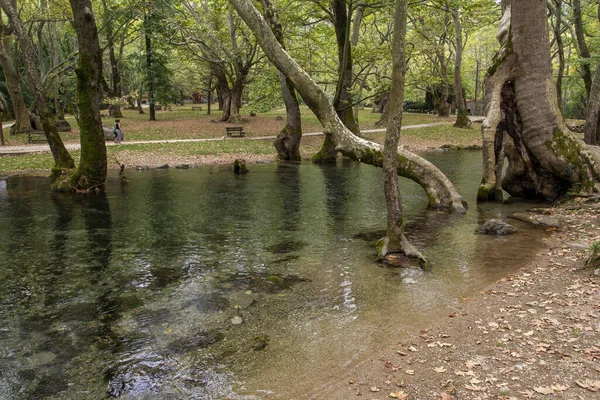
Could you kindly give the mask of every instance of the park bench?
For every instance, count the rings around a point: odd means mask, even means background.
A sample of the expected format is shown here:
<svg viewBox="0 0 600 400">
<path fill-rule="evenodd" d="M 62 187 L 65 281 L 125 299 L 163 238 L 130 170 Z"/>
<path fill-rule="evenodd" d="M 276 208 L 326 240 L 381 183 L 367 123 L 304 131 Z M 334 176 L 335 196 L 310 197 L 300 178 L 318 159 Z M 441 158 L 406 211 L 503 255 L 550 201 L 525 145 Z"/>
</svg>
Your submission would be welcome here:
<svg viewBox="0 0 600 400">
<path fill-rule="evenodd" d="M 191 107 L 192 111 L 202 111 L 202 106 L 193 106 Z"/>
<path fill-rule="evenodd" d="M 46 143 L 47 139 L 45 133 L 42 131 L 32 131 L 28 133 L 28 143 Z"/>
<path fill-rule="evenodd" d="M 243 137 L 245 134 L 243 127 L 227 127 L 226 130 L 227 135 L 231 137 L 236 136 L 238 136 Z"/>
</svg>

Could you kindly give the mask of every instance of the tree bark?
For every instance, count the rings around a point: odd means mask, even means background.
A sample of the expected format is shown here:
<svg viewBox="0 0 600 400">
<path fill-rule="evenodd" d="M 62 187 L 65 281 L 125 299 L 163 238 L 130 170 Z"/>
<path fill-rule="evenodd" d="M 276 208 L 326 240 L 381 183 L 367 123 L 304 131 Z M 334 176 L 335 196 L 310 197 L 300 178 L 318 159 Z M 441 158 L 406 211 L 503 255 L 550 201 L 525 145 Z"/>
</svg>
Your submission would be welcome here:
<svg viewBox="0 0 600 400">
<path fill-rule="evenodd" d="M 34 47 L 28 32 L 19 17 L 10 0 L 0 0 L 0 4 L 7 15 L 13 29 L 20 43 L 26 71 L 39 110 L 42 123 L 49 146 L 55 162 L 52 175 L 53 181 L 56 180 L 65 169 L 72 169 L 75 165 L 73 160 L 65 147 L 61 138 L 58 133 L 54 119 L 53 114 L 49 108 L 45 89 L 41 79 L 36 68 L 35 53 Z"/>
<path fill-rule="evenodd" d="M 279 160 L 301 161 L 299 149 L 302 136 L 300 108 L 292 82 L 287 79 L 284 74 L 278 72 L 279 81 L 286 110 L 286 124 L 280 132 L 274 142 L 274 147 L 276 148 Z M 271 0 L 262 0 L 263 8 L 265 17 L 269 23 L 276 38 L 285 50 L 283 32 L 282 27 L 276 10 Z"/>
<path fill-rule="evenodd" d="M 97 30 L 90 0 L 70 0 L 74 18 L 73 24 L 77 35 L 79 55 L 78 66 L 76 70 L 80 133 L 81 155 L 78 167 L 67 181 L 54 183 L 57 189 L 67 191 L 73 190 L 89 192 L 94 191 L 99 192 L 103 191 L 107 172 L 107 162 L 106 149 L 100 113 L 100 106 L 103 96 L 101 81 L 102 81 L 102 54 L 100 49 Z"/>
<path fill-rule="evenodd" d="M 452 16 L 456 39 L 455 40 L 455 48 L 454 83 L 455 101 L 457 109 L 457 118 L 454 127 L 467 129 L 471 129 L 471 122 L 469 118 L 464 97 L 463 96 L 463 90 L 461 70 L 462 63 L 463 41 L 463 36 L 458 7 L 455 7 L 450 10 Z"/>
<path fill-rule="evenodd" d="M 555 200 L 572 191 L 583 193 L 597 193 L 600 189 L 600 153 L 589 148 L 572 134 L 564 124 L 557 102 L 553 80 L 546 17 L 546 2 L 513 1 L 512 5 L 508 2 L 500 29 L 512 33 L 498 36 L 504 38 L 503 44 L 486 78 L 486 118 L 482 126 L 484 146 L 484 176 L 478 194 L 478 200 L 500 200 L 502 189 L 514 196 Z M 505 175 L 501 170 L 505 153 L 509 163 Z"/>
<path fill-rule="evenodd" d="M 322 124 L 325 135 L 325 141 L 335 145 L 335 149 L 355 160 L 381 167 L 382 163 L 382 147 L 376 143 L 370 142 L 358 137 L 346 128 L 338 116 L 327 96 L 321 89 L 287 52 L 283 49 L 273 34 L 269 26 L 253 5 L 247 0 L 230 0 L 231 3 L 255 35 L 264 52 L 270 60 L 294 85 L 298 92 Z M 445 208 L 464 213 L 466 204 L 446 176 L 429 162 L 416 155 L 400 148 L 398 152 L 398 173 L 415 181 L 421 185 L 427 193 L 430 206 L 440 208 Z"/>
<path fill-rule="evenodd" d="M 392 83 L 390 95 L 390 111 L 383 150 L 383 160 L 384 190 L 387 208 L 387 228 L 386 235 L 378 244 L 378 257 L 384 260 L 390 253 L 402 253 L 409 257 L 415 257 L 425 261 L 424 257 L 408 242 L 404 232 L 404 219 L 397 175 L 398 163 L 397 151 L 401 131 L 404 93 L 404 79 L 405 67 L 404 44 L 406 32 L 407 14 L 407 0 L 396 0 L 394 18 L 394 32 L 392 40 Z"/>
</svg>

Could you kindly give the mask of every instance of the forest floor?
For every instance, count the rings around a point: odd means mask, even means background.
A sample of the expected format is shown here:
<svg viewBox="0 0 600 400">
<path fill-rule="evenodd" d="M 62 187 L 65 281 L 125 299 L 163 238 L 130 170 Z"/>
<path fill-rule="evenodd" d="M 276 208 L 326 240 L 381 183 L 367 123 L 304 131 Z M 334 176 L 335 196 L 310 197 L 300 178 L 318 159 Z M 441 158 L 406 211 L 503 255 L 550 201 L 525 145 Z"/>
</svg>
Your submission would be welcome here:
<svg viewBox="0 0 600 400">
<path fill-rule="evenodd" d="M 383 354 L 374 355 L 364 373 L 332 389 L 330 398 L 391 399 L 600 399 L 600 264 L 585 266 L 585 260 L 590 254 L 590 246 L 600 240 L 600 202 L 577 199 L 548 212 L 560 220 L 562 227 L 554 231 L 547 241 L 547 248 L 536 255 L 536 260 L 515 275 L 504 278 L 473 298 L 464 298 L 461 306 L 442 319 L 422 328 Z"/>
</svg>

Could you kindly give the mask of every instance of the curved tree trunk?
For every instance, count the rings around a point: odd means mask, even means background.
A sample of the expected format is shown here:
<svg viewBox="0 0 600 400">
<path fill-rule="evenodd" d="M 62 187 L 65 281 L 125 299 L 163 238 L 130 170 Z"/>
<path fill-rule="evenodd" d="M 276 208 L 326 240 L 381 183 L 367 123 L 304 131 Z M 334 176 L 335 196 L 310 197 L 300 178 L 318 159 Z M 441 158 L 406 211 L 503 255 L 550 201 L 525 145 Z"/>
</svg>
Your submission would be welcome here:
<svg viewBox="0 0 600 400">
<path fill-rule="evenodd" d="M 61 138 L 58 133 L 52 112 L 49 107 L 44 86 L 36 68 L 35 53 L 34 47 L 30 37 L 26 29 L 18 15 L 10 0 L 0 0 L 0 4 L 7 15 L 18 39 L 21 46 L 22 53 L 26 67 L 25 69 L 34 93 L 35 99 L 39 108 L 41 120 L 48 143 L 55 162 L 52 175 L 53 182 L 66 169 L 72 169 L 75 165 L 73 160 L 65 147 Z"/>
<path fill-rule="evenodd" d="M 593 193 L 600 191 L 600 157 L 582 142 L 572 135 L 562 120 L 555 94 L 550 61 L 550 49 L 546 19 L 546 2 L 531 2 L 515 1 L 508 5 L 502 20 L 506 23 L 500 26 L 507 33 L 510 28 L 511 35 L 498 35 L 505 40 L 486 78 L 486 118 L 482 126 L 484 146 L 484 175 L 478 194 L 478 200 L 501 200 L 501 188 L 513 196 L 554 200 L 570 191 Z M 501 174 L 505 154 L 509 162 L 506 174 Z"/>
<path fill-rule="evenodd" d="M 99 45 L 97 30 L 90 0 L 70 0 L 71 7 L 74 15 L 74 27 L 77 34 L 79 54 L 78 66 L 76 70 L 78 99 L 81 154 L 79 165 L 69 179 L 55 184 L 56 188 L 60 190 L 94 191 L 99 192 L 103 191 L 107 172 L 107 162 L 106 149 L 100 113 L 100 104 L 104 95 L 101 88 L 102 72 L 102 55 Z"/>
<path fill-rule="evenodd" d="M 395 253 L 402 253 L 409 257 L 415 257 L 425 261 L 424 257 L 409 243 L 404 233 L 404 220 L 397 176 L 398 164 L 397 152 L 401 129 L 404 93 L 404 75 L 405 69 L 404 44 L 406 32 L 407 10 L 407 0 L 396 0 L 394 19 L 394 32 L 392 42 L 392 82 L 390 98 L 390 115 L 387 126 L 383 154 L 384 189 L 387 208 L 387 228 L 386 235 L 378 244 L 378 257 L 385 260 L 388 255 Z"/>
<path fill-rule="evenodd" d="M 228 122 L 236 124 L 239 124 L 243 122 L 240 112 L 242 100 L 241 100 L 243 92 L 244 86 L 245 77 L 242 79 L 237 79 L 230 91 L 231 96 L 229 114 Z"/>
<path fill-rule="evenodd" d="M 348 130 L 339 118 L 327 96 L 302 68 L 298 64 L 281 46 L 273 34 L 269 26 L 253 5 L 247 0 L 230 0 L 231 3 L 255 35 L 264 52 L 270 60 L 294 85 L 306 103 L 321 122 L 328 143 L 335 144 L 335 149 L 353 159 L 376 166 L 382 166 L 382 146 L 358 137 Z M 430 206 L 464 212 L 466 204 L 446 176 L 429 162 L 416 155 L 405 150 L 398 150 L 398 174 L 414 180 L 422 186 L 427 192 Z"/>
<path fill-rule="evenodd" d="M 286 110 L 286 124 L 280 132 L 274 142 L 274 147 L 276 148 L 279 160 L 300 161 L 301 159 L 299 149 L 302 135 L 300 110 L 295 90 L 291 81 L 287 80 L 284 74 L 278 72 L 279 81 Z M 263 8 L 265 15 L 278 42 L 285 48 L 282 27 L 275 8 L 270 0 L 262 0 Z"/>
</svg>

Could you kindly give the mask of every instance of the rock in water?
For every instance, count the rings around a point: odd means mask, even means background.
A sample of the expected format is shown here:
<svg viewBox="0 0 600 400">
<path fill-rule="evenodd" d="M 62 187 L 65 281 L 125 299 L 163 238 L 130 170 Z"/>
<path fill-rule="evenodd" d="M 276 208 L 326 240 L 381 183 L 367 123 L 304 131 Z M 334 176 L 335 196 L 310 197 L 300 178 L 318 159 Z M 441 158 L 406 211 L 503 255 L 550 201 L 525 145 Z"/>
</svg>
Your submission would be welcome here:
<svg viewBox="0 0 600 400">
<path fill-rule="evenodd" d="M 246 161 L 242 159 L 235 159 L 233 165 L 235 174 L 244 174 L 248 172 L 247 166 L 246 165 Z"/>
<path fill-rule="evenodd" d="M 235 316 L 231 319 L 231 323 L 234 325 L 240 325 L 244 322 L 242 317 L 240 316 Z"/>
<path fill-rule="evenodd" d="M 516 233 L 516 228 L 509 224 L 501 220 L 495 219 L 491 219 L 486 221 L 479 231 L 483 234 L 494 235 L 507 235 Z"/>
</svg>

